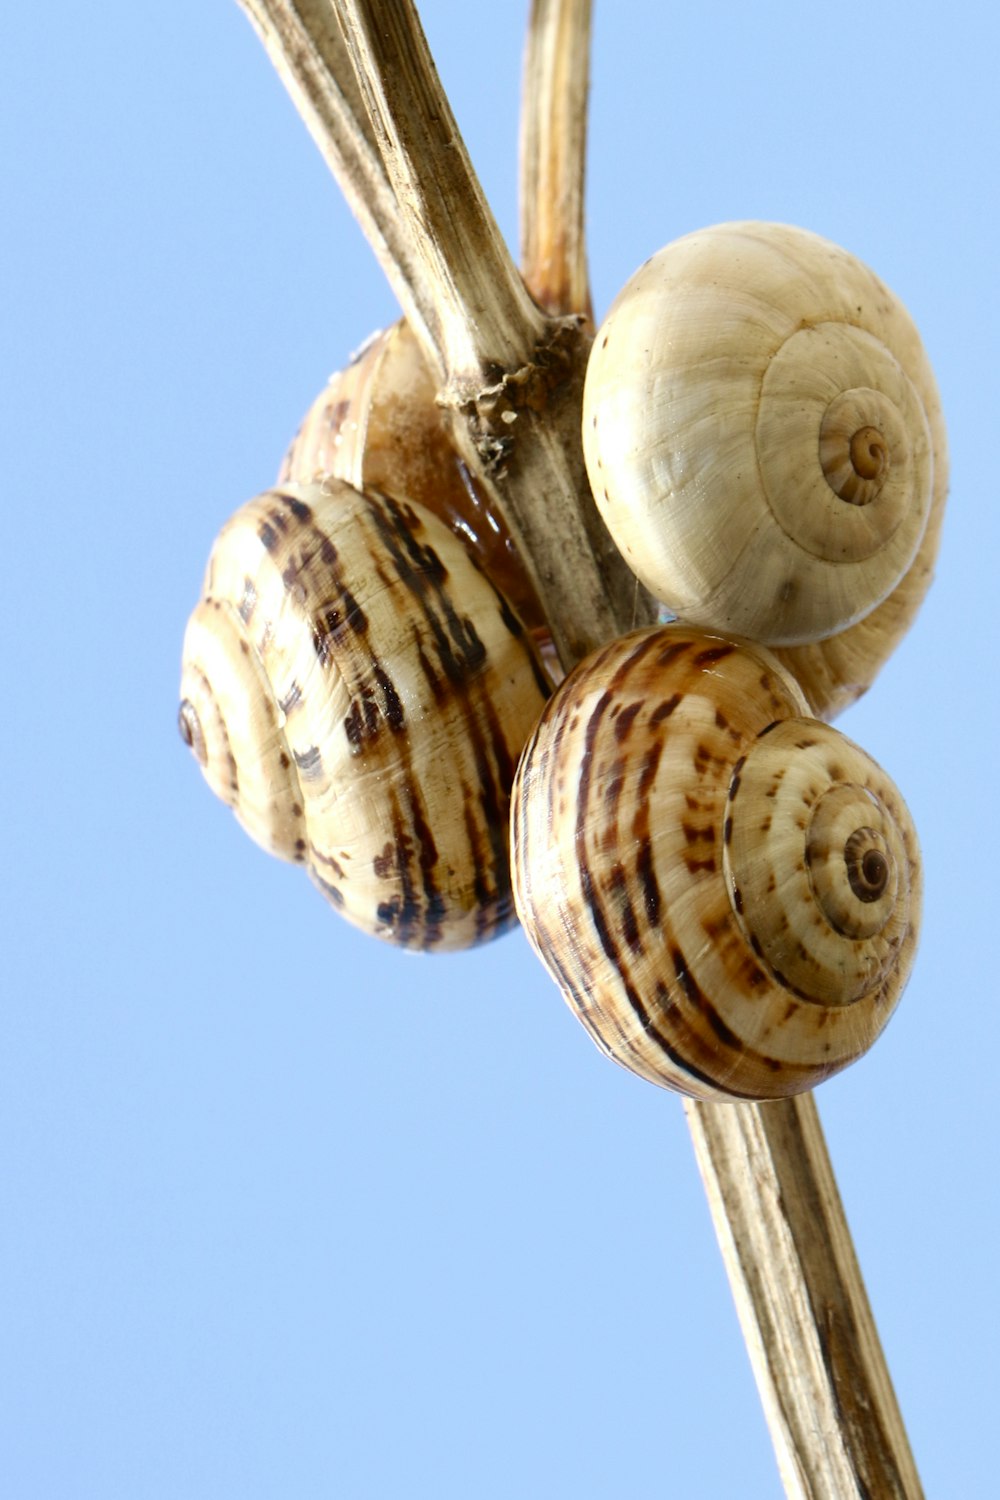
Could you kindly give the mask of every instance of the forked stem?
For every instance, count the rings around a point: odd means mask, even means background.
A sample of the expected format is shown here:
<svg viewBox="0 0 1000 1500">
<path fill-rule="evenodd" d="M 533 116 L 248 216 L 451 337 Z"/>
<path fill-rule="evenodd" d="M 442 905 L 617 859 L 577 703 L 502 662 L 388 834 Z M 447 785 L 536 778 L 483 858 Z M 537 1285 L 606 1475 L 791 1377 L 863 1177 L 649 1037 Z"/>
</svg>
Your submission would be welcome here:
<svg viewBox="0 0 1000 1500">
<path fill-rule="evenodd" d="M 345 161 L 363 160 L 380 208 L 358 214 L 364 229 L 375 223 L 379 252 L 393 259 L 393 281 L 428 359 L 441 378 L 439 401 L 451 414 L 454 438 L 481 490 L 503 518 L 548 615 L 555 645 L 565 666 L 585 654 L 594 638 L 605 639 L 653 617 L 653 608 L 611 542 L 589 493 L 580 434 L 582 387 L 590 336 L 582 317 L 548 317 L 531 299 L 494 222 L 440 84 L 412 0 L 295 0 L 244 0 L 282 77 L 295 79 L 296 99 L 307 97 L 308 122 L 338 180 Z M 353 89 L 344 78 L 345 55 L 355 72 Z M 350 153 L 342 144 L 344 117 L 350 124 Z M 339 41 L 331 33 L 330 16 L 336 21 Z"/>
<path fill-rule="evenodd" d="M 409 0 L 241 0 L 353 208 L 442 382 L 441 401 L 453 411 L 455 435 L 477 480 L 504 514 L 549 616 L 566 667 L 609 638 L 654 618 L 655 607 L 626 568 L 596 515 L 583 466 L 579 429 L 581 390 L 589 343 L 582 316 L 588 308 L 582 205 L 589 0 L 534 0 L 527 58 L 522 160 L 526 277 L 536 305 L 518 276 L 474 175 Z M 687 1116 L 787 1492 L 806 1500 L 918 1500 L 922 1493 L 874 1325 L 812 1098 L 769 1105 L 688 1104 Z"/>
</svg>

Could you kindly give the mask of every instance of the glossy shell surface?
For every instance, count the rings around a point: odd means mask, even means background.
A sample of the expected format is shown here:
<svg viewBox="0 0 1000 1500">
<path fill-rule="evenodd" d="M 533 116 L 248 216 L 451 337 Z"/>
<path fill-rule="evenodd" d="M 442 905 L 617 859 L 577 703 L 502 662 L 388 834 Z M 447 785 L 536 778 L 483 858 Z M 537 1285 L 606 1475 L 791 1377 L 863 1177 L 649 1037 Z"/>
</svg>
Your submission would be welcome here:
<svg viewBox="0 0 1000 1500">
<path fill-rule="evenodd" d="M 918 559 L 917 604 L 933 558 L 919 552 L 927 533 L 936 547 L 938 511 L 947 488 L 947 463 L 939 397 L 922 343 L 903 305 L 867 267 L 827 239 L 789 226 L 750 222 L 721 225 L 688 235 L 655 254 L 624 287 L 599 330 L 587 369 L 582 436 L 591 484 L 610 531 L 638 578 L 682 620 L 781 646 L 814 642 L 850 627 L 888 598 Z"/>
<path fill-rule="evenodd" d="M 237 512 L 219 534 L 185 639 L 179 726 L 210 784 L 260 845 L 303 866 L 333 905 L 362 929 L 407 947 L 450 950 L 491 938 L 514 923 L 508 852 L 509 795 L 517 758 L 550 688 L 522 622 L 445 524 L 419 506 L 331 481 L 268 491 Z"/>
<path fill-rule="evenodd" d="M 911 969 L 919 924 L 921 881 L 916 835 L 900 793 L 870 757 L 837 731 L 808 717 L 802 693 L 769 652 L 675 625 L 627 635 L 595 654 L 570 674 L 551 699 L 521 759 L 511 811 L 515 898 L 526 934 L 578 1017 L 604 1052 L 646 1079 L 699 1098 L 769 1099 L 805 1091 L 864 1053 L 887 1022 Z"/>
</svg>

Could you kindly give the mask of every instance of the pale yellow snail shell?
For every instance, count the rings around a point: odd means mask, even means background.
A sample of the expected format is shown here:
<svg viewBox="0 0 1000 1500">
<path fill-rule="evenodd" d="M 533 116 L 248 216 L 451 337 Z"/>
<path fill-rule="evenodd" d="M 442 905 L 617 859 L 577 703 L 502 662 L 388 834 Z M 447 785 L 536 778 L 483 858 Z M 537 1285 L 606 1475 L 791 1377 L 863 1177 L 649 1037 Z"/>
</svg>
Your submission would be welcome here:
<svg viewBox="0 0 1000 1500">
<path fill-rule="evenodd" d="M 814 234 L 789 226 L 749 222 L 716 226 L 685 236 L 654 255 L 628 282 L 599 328 L 587 370 L 583 424 L 584 450 L 593 492 L 614 539 L 640 580 L 679 617 L 699 625 L 781 646 L 816 641 L 852 626 L 890 596 L 914 564 L 925 536 L 935 548 L 947 481 L 944 431 L 936 385 L 917 332 L 904 307 L 872 272 L 847 252 Z M 932 557 L 919 556 L 913 595 L 893 616 L 911 616 L 929 579 Z M 849 695 L 867 684 L 847 683 Z"/>
<path fill-rule="evenodd" d="M 859 622 L 823 640 L 795 646 L 774 647 L 775 656 L 790 670 L 804 692 L 813 713 L 826 720 L 832 719 L 865 693 L 912 624 L 931 583 L 941 535 L 947 480 L 944 437 L 942 428 L 935 489 L 936 499 L 915 560 L 891 594 Z"/>
<path fill-rule="evenodd" d="M 522 755 L 512 802 L 512 852 L 515 900 L 526 934 L 577 1016 L 607 1055 L 648 1080 L 699 1098 L 771 1099 L 806 1091 L 862 1054 L 886 1024 L 910 971 L 918 932 L 922 880 L 915 831 L 899 792 L 871 758 L 837 731 L 813 719 L 797 686 L 766 649 L 675 625 L 631 633 L 590 656 L 556 689 Z"/>
<path fill-rule="evenodd" d="M 360 489 L 374 489 L 424 505 L 458 535 L 504 594 L 545 652 L 548 667 L 556 665 L 544 614 L 503 519 L 488 502 L 454 446 L 430 368 L 405 319 L 373 335 L 345 369 L 335 373 L 311 405 L 281 465 L 278 483 L 313 482 L 333 475 Z"/>
<path fill-rule="evenodd" d="M 518 755 L 550 687 L 522 623 L 445 524 L 420 507 L 333 481 L 283 487 L 255 498 L 228 521 L 213 547 L 200 600 L 187 627 L 182 670 L 180 728 L 214 791 L 229 804 L 252 837 L 273 853 L 301 863 L 334 906 L 361 929 L 408 947 L 443 950 L 467 946 L 501 933 L 515 921 L 510 887 L 508 841 L 509 794 Z"/>
</svg>

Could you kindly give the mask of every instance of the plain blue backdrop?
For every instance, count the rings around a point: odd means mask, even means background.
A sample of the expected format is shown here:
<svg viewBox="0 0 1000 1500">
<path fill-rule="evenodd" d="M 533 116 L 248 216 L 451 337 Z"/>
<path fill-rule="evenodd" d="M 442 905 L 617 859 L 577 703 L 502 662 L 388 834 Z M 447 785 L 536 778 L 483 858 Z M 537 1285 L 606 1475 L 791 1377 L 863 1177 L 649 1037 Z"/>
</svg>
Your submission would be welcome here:
<svg viewBox="0 0 1000 1500">
<path fill-rule="evenodd" d="M 572 1019 L 517 933 L 474 955 L 426 960 L 393 952 L 339 923 L 299 873 L 261 855 L 207 790 L 174 731 L 180 640 L 215 529 L 237 505 L 268 485 L 303 411 L 330 371 L 397 310 L 375 262 L 244 17 L 233 3 L 73 5 L 10 7 L 0 65 L 0 356 L 3 517 L 3 999 L 0 1026 L 0 1492 L 14 1500 L 345 1500 L 779 1496 L 781 1488 L 678 1101 L 606 1063 Z M 590 258 L 598 312 L 649 252 L 698 225 L 745 216 L 797 222 L 839 240 L 871 264 L 911 307 L 938 373 L 951 435 L 954 486 L 937 581 L 918 623 L 866 699 L 841 721 L 903 788 L 922 836 L 927 878 L 925 929 L 915 977 L 887 1034 L 866 1061 L 822 1089 L 820 1105 L 877 1319 L 928 1495 L 976 1500 L 995 1494 L 998 1207 L 997 783 L 998 587 L 997 25 L 978 5 L 620 4 L 597 0 L 589 188 Z M 524 3 L 425 3 L 420 9 L 446 86 L 502 229 L 516 243 L 516 133 Z"/>
</svg>

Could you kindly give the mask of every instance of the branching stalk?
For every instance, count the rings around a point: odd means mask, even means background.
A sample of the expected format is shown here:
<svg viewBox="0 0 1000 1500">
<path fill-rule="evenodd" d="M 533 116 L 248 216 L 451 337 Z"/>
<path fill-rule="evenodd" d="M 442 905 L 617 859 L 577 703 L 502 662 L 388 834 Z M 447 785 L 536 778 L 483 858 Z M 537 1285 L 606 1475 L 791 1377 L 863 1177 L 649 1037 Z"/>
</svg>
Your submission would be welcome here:
<svg viewBox="0 0 1000 1500">
<path fill-rule="evenodd" d="M 382 168 L 371 176 L 381 205 L 376 225 L 381 247 L 388 247 L 404 311 L 419 310 L 413 327 L 442 383 L 439 400 L 451 413 L 455 439 L 480 487 L 504 519 L 547 612 L 564 666 L 584 655 L 595 638 L 605 639 L 652 618 L 654 608 L 613 546 L 590 496 L 582 455 L 579 414 L 590 334 L 579 317 L 550 318 L 530 298 L 488 209 L 440 84 L 411 0 L 330 0 L 341 40 L 332 39 L 329 13 L 318 0 L 296 0 L 295 97 L 307 96 L 307 118 L 338 181 L 373 138 Z M 283 78 L 290 75 L 289 0 L 245 0 Z M 353 109 L 329 101 L 360 99 L 365 121 L 360 125 Z M 344 115 L 352 121 L 350 157 L 342 145 Z M 357 76 L 353 87 L 343 80 L 345 52 Z M 305 66 L 298 63 L 303 27 L 309 35 Z M 388 212 L 385 184 L 396 211 Z M 375 216 L 361 213 L 363 229 Z"/>
<path fill-rule="evenodd" d="M 522 153 L 523 242 L 528 293 L 495 226 L 444 95 L 410 0 L 241 0 L 356 214 L 441 382 L 441 402 L 453 412 L 455 436 L 475 477 L 505 517 L 547 611 L 565 667 L 608 639 L 653 618 L 656 609 L 612 546 L 591 499 L 580 450 L 580 402 L 589 341 L 585 318 L 589 305 L 583 235 L 583 172 L 590 0 L 534 0 L 526 63 Z M 863 1286 L 812 1097 L 786 1104 L 688 1104 L 686 1113 L 788 1494 L 808 1500 L 918 1500 L 922 1493 Z"/>
</svg>

